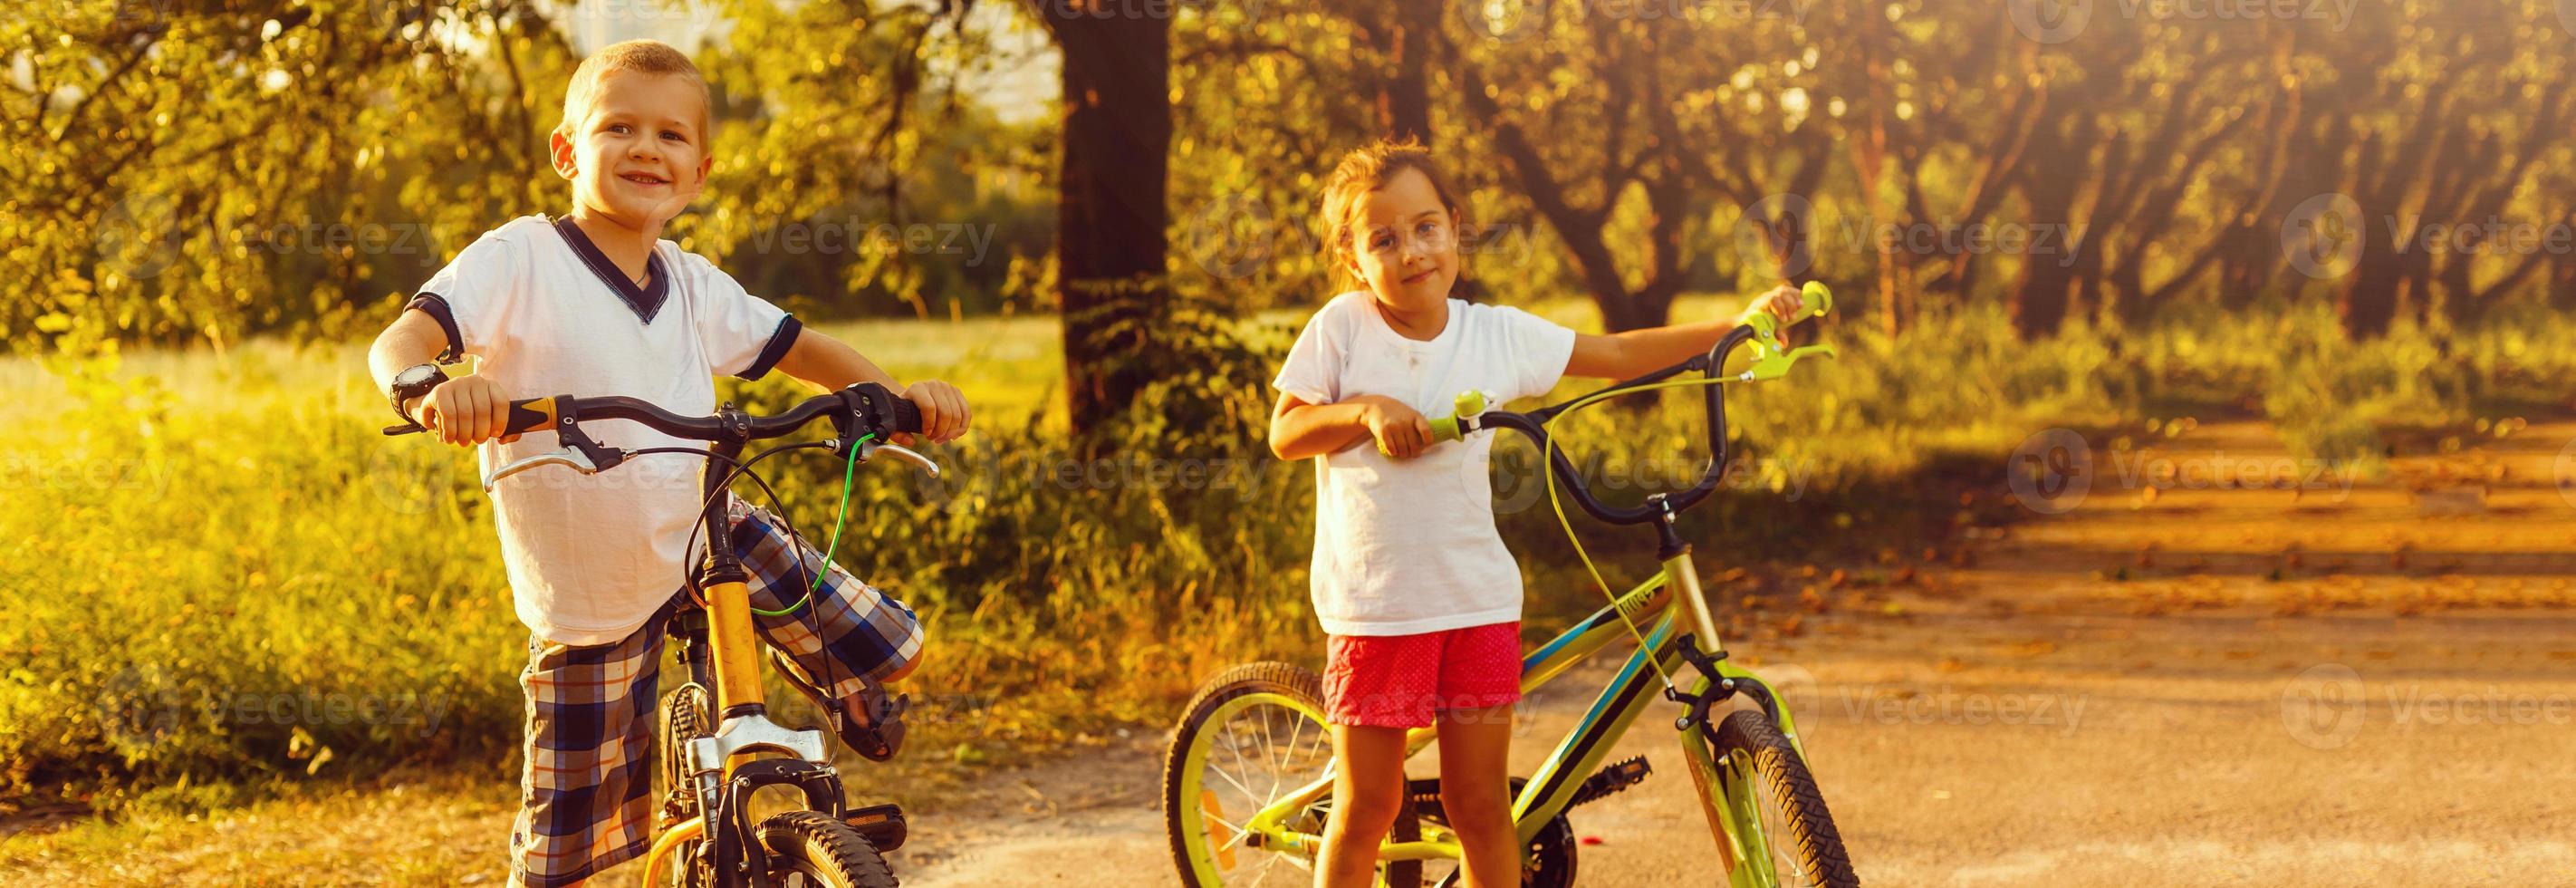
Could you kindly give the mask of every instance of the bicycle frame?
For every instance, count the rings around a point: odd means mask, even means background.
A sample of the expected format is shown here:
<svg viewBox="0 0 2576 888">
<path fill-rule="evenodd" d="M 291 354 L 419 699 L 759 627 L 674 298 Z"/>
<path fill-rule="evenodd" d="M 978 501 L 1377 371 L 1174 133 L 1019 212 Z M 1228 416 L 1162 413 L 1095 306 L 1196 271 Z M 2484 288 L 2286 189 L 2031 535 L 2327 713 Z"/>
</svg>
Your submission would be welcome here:
<svg viewBox="0 0 2576 888">
<path fill-rule="evenodd" d="M 748 578 L 733 547 L 728 499 L 719 487 L 745 444 L 740 439 L 717 442 L 702 476 L 707 506 L 701 519 L 708 552 L 698 580 L 705 600 L 707 660 L 705 675 L 692 661 L 693 678 L 711 678 L 718 727 L 715 736 L 692 741 L 688 754 L 701 814 L 671 826 L 656 837 L 647 854 L 642 878 L 648 886 L 667 858 L 675 867 L 686 863 L 671 854 L 688 841 L 706 837 L 710 817 L 722 818 L 727 828 L 715 832 L 715 857 L 720 884 L 735 884 L 733 863 L 748 862 L 749 885 L 766 885 L 765 851 L 753 837 L 747 802 L 753 790 L 766 785 L 793 784 L 804 790 L 809 807 L 838 819 L 845 815 L 836 768 L 831 764 L 830 745 L 822 732 L 789 730 L 768 720 L 759 664 L 759 642 L 749 603 Z M 790 759 L 758 760 L 761 753 L 786 753 Z"/>
<path fill-rule="evenodd" d="M 1713 625 L 1686 548 L 1664 561 L 1663 570 L 1523 658 L 1521 689 L 1529 695 L 1625 634 L 1623 623 L 1654 615 L 1652 626 L 1641 628 L 1647 643 L 1631 654 L 1573 730 L 1561 741 L 1513 801 L 1513 816 L 1524 844 L 1571 805 L 1584 779 L 1599 768 L 1617 741 L 1660 695 L 1654 692 L 1661 676 L 1690 673 L 1681 645 L 1693 635 L 1678 632 L 1681 617 L 1671 600 L 1681 598 L 1695 625 Z M 1300 812 L 1332 794 L 1333 775 L 1328 774 L 1255 813 L 1244 826 L 1261 848 L 1309 855 L 1319 853 L 1323 837 L 1286 826 Z M 1722 657 L 1716 660 L 1717 679 L 1752 692 L 1803 756 L 1791 714 L 1761 678 Z M 1381 860 L 1459 860 L 1462 851 L 1453 840 L 1433 839 L 1384 844 L 1378 853 Z M 1436 741 L 1437 726 L 1407 732 L 1407 759 Z M 1710 658 L 1723 654 L 1714 631 L 1707 631 Z M 1707 676 L 1699 676 L 1692 693 L 1704 689 Z M 1660 673 L 1647 662 L 1650 655 L 1660 664 Z"/>
</svg>

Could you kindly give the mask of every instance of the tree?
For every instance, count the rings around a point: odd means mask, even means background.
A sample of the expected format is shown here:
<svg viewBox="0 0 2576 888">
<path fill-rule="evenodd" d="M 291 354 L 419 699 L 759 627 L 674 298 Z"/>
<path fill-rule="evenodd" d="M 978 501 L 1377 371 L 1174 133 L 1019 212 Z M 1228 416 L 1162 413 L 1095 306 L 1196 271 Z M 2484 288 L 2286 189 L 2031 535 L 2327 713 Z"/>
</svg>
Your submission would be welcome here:
<svg viewBox="0 0 2576 888">
<path fill-rule="evenodd" d="M 1388 139 L 1411 139 L 1427 145 L 1433 143 L 1432 108 L 1428 75 L 1436 36 L 1448 11 L 1445 0 L 1409 0 L 1393 3 L 1340 1 L 1334 12 L 1355 26 L 1368 53 L 1365 61 L 1372 116 L 1378 133 Z"/>
<path fill-rule="evenodd" d="M 1147 348 L 1157 305 L 1168 294 L 1166 175 L 1173 126 L 1170 104 L 1170 19 L 1101 0 L 1037 0 L 1040 15 L 1062 52 L 1062 123 L 1056 249 L 1070 420 L 1077 435 L 1120 413 L 1148 380 L 1134 357 Z"/>
<path fill-rule="evenodd" d="M 1692 17 L 1641 18 L 1580 4 L 1553 18 L 1543 17 L 1509 40 L 1471 28 L 1449 36 L 1445 56 L 1457 80 L 1465 151 L 1490 151 L 1503 159 L 1507 180 L 1564 245 L 1579 281 L 1613 332 L 1660 325 L 1667 320 L 1672 300 L 1692 279 L 1698 259 L 1687 235 L 1721 197 L 1745 207 L 1795 205 L 1797 201 L 1764 203 L 1765 195 L 1814 196 L 1828 171 L 1831 143 L 1811 116 L 1797 62 L 1755 73 L 1751 60 L 1798 59 L 1803 45 L 1790 22 L 1760 17 L 1711 22 Z M 1809 220 L 1796 212 L 1764 221 L 1773 242 L 1773 275 L 1786 278 L 1807 272 L 1788 257 L 1799 253 Z"/>
<path fill-rule="evenodd" d="M 0 46 L 27 76 L 0 82 L 0 129 L 15 147 L 0 164 L 9 189 L 0 221 L 0 273 L 19 287 L 0 303 L 0 328 L 21 350 L 55 342 L 62 336 L 223 344 L 263 330 L 308 328 L 327 335 L 346 329 L 358 312 L 435 270 L 439 243 L 459 235 L 442 221 L 467 212 L 488 221 L 528 207 L 543 160 L 527 109 L 535 83 L 522 72 L 562 67 L 563 45 L 524 4 L 354 4 L 327 10 L 285 2 L 212 6 L 106 0 L 47 6 L 59 13 L 0 23 Z M 490 56 L 469 62 L 457 44 L 479 42 Z"/>
</svg>

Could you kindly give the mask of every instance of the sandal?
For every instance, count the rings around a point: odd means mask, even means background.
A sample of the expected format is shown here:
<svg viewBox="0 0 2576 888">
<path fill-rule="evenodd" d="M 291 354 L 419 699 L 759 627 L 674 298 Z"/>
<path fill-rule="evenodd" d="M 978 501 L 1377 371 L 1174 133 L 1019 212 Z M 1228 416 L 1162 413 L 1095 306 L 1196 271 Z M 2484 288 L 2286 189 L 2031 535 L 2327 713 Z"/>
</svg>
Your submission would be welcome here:
<svg viewBox="0 0 2576 888">
<path fill-rule="evenodd" d="M 796 689 L 829 715 L 829 730 L 846 746 L 865 759 L 882 762 L 891 759 L 901 748 L 906 731 L 902 717 L 911 704 L 909 695 L 889 695 L 876 685 L 869 685 L 858 697 L 864 709 L 865 721 L 856 720 L 846 706 L 828 702 L 828 697 L 782 652 L 775 648 L 764 648 L 774 668 Z"/>
</svg>

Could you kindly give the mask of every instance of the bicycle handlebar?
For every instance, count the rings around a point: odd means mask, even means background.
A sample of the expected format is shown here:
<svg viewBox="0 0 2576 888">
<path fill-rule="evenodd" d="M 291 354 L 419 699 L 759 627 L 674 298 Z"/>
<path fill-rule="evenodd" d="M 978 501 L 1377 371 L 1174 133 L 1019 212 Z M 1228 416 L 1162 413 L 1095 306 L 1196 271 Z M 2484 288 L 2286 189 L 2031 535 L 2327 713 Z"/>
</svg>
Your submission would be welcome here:
<svg viewBox="0 0 2576 888">
<path fill-rule="evenodd" d="M 577 397 L 569 395 L 511 401 L 504 435 L 549 430 L 556 431 L 565 449 L 527 456 L 487 472 L 482 483 L 488 492 L 503 478 L 546 465 L 564 465 L 586 475 L 613 468 L 639 452 L 605 445 L 591 439 L 578 425 L 581 420 L 620 419 L 636 422 L 671 436 L 720 444 L 717 452 L 727 455 L 750 441 L 787 436 L 818 417 L 828 417 L 837 429 L 837 448 L 857 448 L 851 456 L 862 460 L 872 453 L 887 453 L 936 477 L 941 473 L 936 463 L 908 449 L 883 442 L 892 434 L 922 432 L 922 420 L 917 406 L 876 383 L 862 383 L 808 399 L 783 412 L 767 417 L 753 416 L 727 405 L 714 416 L 692 417 L 672 413 L 646 401 L 626 396 Z M 388 436 L 426 431 L 418 423 L 384 428 Z"/>
<path fill-rule="evenodd" d="M 505 434 L 519 434 L 572 424 L 578 420 L 611 419 L 631 420 L 674 437 L 713 442 L 760 440 L 787 436 L 819 417 L 830 416 L 845 440 L 874 434 L 881 439 L 897 433 L 917 433 L 923 430 L 918 406 L 876 383 L 862 383 L 830 393 L 814 396 L 778 414 L 761 418 L 729 409 L 714 416 L 692 417 L 673 413 L 644 400 L 625 396 L 578 397 L 567 395 L 511 401 Z M 384 434 L 391 436 L 427 431 L 415 425 L 386 427 Z"/>
<path fill-rule="evenodd" d="M 1768 314 L 1758 314 L 1722 336 L 1705 355 L 1563 402 L 1526 413 L 1481 410 L 1485 398 L 1478 392 L 1461 393 L 1455 414 L 1432 421 L 1436 439 L 1453 440 L 1483 428 L 1507 428 L 1526 434 L 1549 456 L 1551 475 L 1563 478 L 1576 503 L 1595 518 L 1611 524 L 1641 524 L 1690 508 L 1714 493 L 1728 465 L 1723 385 L 1714 383 L 1729 355 L 1748 341 L 1757 342 L 1757 362 L 1738 376 L 1745 381 L 1778 378 L 1798 359 L 1810 354 L 1833 355 L 1830 345 L 1784 350 L 1776 338 L 1780 328 L 1828 313 L 1832 303 L 1830 291 L 1821 283 L 1810 281 L 1801 290 L 1807 308 L 1784 324 Z M 1659 494 L 1643 506 L 1619 508 L 1596 499 L 1563 450 L 1551 447 L 1547 422 L 1576 406 L 1627 390 L 1638 389 L 1691 372 L 1701 372 L 1711 383 L 1702 386 L 1709 423 L 1710 463 L 1695 485 L 1677 494 Z"/>
</svg>

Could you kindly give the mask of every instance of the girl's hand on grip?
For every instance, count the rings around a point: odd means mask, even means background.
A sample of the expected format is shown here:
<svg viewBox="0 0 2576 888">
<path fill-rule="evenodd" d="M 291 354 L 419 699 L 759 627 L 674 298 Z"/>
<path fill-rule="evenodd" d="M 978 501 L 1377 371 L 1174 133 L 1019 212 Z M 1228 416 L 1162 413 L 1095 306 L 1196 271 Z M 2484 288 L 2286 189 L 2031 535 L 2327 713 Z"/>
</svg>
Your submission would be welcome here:
<svg viewBox="0 0 2576 888">
<path fill-rule="evenodd" d="M 1420 455 L 1432 442 L 1432 432 L 1428 419 L 1410 407 L 1388 398 L 1374 398 L 1369 401 L 1364 420 L 1381 453 L 1399 460 L 1410 459 Z"/>
</svg>

